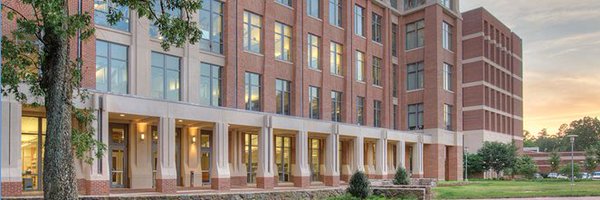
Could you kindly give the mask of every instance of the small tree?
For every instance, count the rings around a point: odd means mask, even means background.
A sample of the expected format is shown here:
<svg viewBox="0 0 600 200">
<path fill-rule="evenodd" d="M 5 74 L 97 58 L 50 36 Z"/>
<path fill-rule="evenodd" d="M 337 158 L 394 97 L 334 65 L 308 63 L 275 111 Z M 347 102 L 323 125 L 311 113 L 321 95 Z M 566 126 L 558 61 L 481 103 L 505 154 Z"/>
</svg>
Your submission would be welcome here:
<svg viewBox="0 0 600 200">
<path fill-rule="evenodd" d="M 590 147 L 586 149 L 586 152 L 584 164 L 584 168 L 586 171 L 587 172 L 591 174 L 597 167 L 598 165 L 598 161 L 596 155 L 598 150 L 592 147 Z"/>
<path fill-rule="evenodd" d="M 484 172 L 485 170 L 483 163 L 482 157 L 479 154 L 475 153 L 467 153 L 465 157 L 468 157 L 464 159 L 463 158 L 463 162 L 467 162 L 466 163 L 462 165 L 467 165 L 466 169 L 468 174 L 479 173 Z"/>
<path fill-rule="evenodd" d="M 481 157 L 483 162 L 484 169 L 489 170 L 494 170 L 498 174 L 505 169 L 509 169 L 513 167 L 516 161 L 517 154 L 516 152 L 516 148 L 514 145 L 497 142 L 486 142 L 481 149 L 479 149 L 478 153 Z"/>
<path fill-rule="evenodd" d="M 570 163 L 564 166 L 560 169 L 560 173 L 569 177 L 571 177 L 571 165 Z M 579 172 L 580 174 L 581 169 L 580 165 L 576 163 L 574 163 L 573 166 L 573 175 L 574 173 L 575 177 L 579 177 Z"/>
<path fill-rule="evenodd" d="M 370 194 L 370 183 L 367 177 L 364 172 L 360 171 L 356 171 L 352 176 L 349 183 L 349 187 L 347 188 L 347 192 L 351 194 L 352 196 L 363 199 L 367 198 Z"/>
<path fill-rule="evenodd" d="M 550 155 L 550 156 L 549 160 L 548 160 L 550 164 L 551 172 L 557 172 L 559 169 L 561 159 L 560 156 L 557 151 L 553 151 Z"/>
<path fill-rule="evenodd" d="M 409 185 L 410 183 L 410 179 L 408 175 L 408 174 L 404 168 L 405 167 L 399 167 L 396 172 L 395 175 L 393 182 L 396 185 Z"/>
<path fill-rule="evenodd" d="M 513 171 L 516 174 L 521 175 L 529 179 L 533 179 L 534 175 L 538 170 L 538 169 L 534 161 L 531 157 L 527 156 L 522 156 L 518 158 Z"/>
</svg>

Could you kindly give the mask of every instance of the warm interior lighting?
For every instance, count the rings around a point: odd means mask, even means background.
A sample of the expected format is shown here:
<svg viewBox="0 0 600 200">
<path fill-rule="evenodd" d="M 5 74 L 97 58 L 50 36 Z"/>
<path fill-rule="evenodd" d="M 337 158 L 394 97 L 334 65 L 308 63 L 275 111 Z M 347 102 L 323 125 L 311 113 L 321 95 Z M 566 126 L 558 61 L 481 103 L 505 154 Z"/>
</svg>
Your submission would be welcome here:
<svg viewBox="0 0 600 200">
<path fill-rule="evenodd" d="M 123 114 L 118 115 L 121 117 L 122 117 L 126 116 Z"/>
<path fill-rule="evenodd" d="M 140 137 L 141 141 L 144 141 L 145 139 L 145 134 L 143 133 L 142 132 Z"/>
<path fill-rule="evenodd" d="M 180 119 L 180 120 L 177 121 L 180 122 L 180 123 L 184 121 Z"/>
<path fill-rule="evenodd" d="M 192 143 L 194 144 L 196 141 L 196 136 L 192 136 Z"/>
</svg>

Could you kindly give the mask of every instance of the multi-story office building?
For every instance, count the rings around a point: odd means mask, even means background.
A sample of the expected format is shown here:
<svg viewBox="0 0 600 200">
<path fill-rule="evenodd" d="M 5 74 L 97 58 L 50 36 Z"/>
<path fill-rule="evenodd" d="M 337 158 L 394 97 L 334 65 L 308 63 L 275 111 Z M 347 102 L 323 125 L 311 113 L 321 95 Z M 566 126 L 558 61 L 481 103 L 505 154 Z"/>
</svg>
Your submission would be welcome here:
<svg viewBox="0 0 600 200">
<path fill-rule="evenodd" d="M 245 187 L 270 188 L 289 185 L 301 188 L 316 185 L 336 186 L 348 180 L 353 171 L 363 170 L 373 179 L 390 178 L 397 167 L 405 167 L 413 176 L 451 180 L 462 179 L 463 124 L 462 119 L 462 20 L 456 0 L 204 0 L 202 9 L 192 16 L 199 24 L 203 34 L 200 42 L 164 51 L 160 44 L 161 36 L 151 22 L 124 7 L 125 18 L 112 26 L 107 23 L 106 14 L 109 6 L 115 6 L 108 0 L 81 1 L 83 10 L 93 12 L 96 32 L 94 37 L 70 49 L 81 50 L 84 73 L 83 85 L 93 93 L 93 97 L 82 105 L 96 109 L 95 136 L 108 145 L 108 153 L 91 164 L 76 162 L 77 176 L 82 194 L 109 194 L 114 188 L 153 189 L 159 192 L 172 192 L 184 187 L 207 187 L 218 190 Z M 4 195 L 13 195 L 41 189 L 43 173 L 42 161 L 46 122 L 43 109 L 29 107 L 6 96 L 2 102 L 2 182 Z M 78 1 L 69 1 L 76 9 Z M 179 16 L 181 12 L 173 11 L 173 16 Z"/>
<path fill-rule="evenodd" d="M 463 99 L 463 125 L 465 141 L 464 142 L 469 152 L 476 152 L 487 141 L 494 141 L 508 143 L 513 143 L 520 149 L 523 145 L 523 89 L 522 39 L 486 10 L 482 8 L 472 10 L 462 13 L 463 21 L 462 41 L 463 45 L 463 77 L 462 81 Z"/>
</svg>

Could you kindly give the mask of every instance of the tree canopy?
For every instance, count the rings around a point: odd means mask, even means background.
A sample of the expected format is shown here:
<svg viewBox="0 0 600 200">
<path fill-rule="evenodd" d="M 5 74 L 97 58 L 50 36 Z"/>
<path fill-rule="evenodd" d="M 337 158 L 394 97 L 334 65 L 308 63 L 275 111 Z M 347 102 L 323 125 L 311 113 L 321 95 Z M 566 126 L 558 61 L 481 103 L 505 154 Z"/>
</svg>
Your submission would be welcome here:
<svg viewBox="0 0 600 200">
<path fill-rule="evenodd" d="M 505 169 L 512 168 L 516 162 L 517 154 L 517 150 L 515 146 L 511 144 L 507 144 L 498 142 L 485 142 L 482 148 L 477 152 L 481 157 L 483 164 L 484 169 L 489 170 L 493 170 L 498 174 Z"/>
<path fill-rule="evenodd" d="M 527 130 L 524 131 L 524 146 L 529 147 L 539 147 L 541 151 L 545 152 L 558 151 L 570 151 L 570 141 L 567 135 L 578 135 L 573 146 L 575 151 L 582 151 L 591 146 L 600 142 L 600 122 L 599 118 L 585 117 L 584 118 L 572 121 L 570 124 L 562 124 L 557 132 L 550 134 L 545 128 L 538 132 L 537 137 L 535 137 Z"/>
</svg>

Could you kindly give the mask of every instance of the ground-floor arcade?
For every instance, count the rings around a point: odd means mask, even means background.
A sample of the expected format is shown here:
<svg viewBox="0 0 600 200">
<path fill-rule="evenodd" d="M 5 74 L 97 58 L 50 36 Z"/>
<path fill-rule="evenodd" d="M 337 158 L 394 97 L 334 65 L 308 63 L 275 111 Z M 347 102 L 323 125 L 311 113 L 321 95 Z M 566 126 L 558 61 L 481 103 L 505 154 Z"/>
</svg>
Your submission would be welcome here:
<svg viewBox="0 0 600 200">
<path fill-rule="evenodd" d="M 92 164 L 79 161 L 75 163 L 79 188 L 82 194 L 97 195 L 131 191 L 152 191 L 168 193 L 189 189 L 226 190 L 242 188 L 271 189 L 281 187 L 337 186 L 348 181 L 354 171 L 363 171 L 372 179 L 390 179 L 398 167 L 405 167 L 413 176 L 451 180 L 461 179 L 462 175 L 462 143 L 460 133 L 431 130 L 420 132 L 391 130 L 301 118 L 225 108 L 206 107 L 197 105 L 109 94 L 94 94 L 85 106 L 95 109 L 96 121 L 93 125 L 96 137 L 108 146 L 107 151 L 101 159 L 94 160 Z M 40 108 L 32 108 L 15 101 L 3 100 L 2 124 L 2 193 L 7 196 L 25 194 L 41 190 L 43 174 L 43 147 L 46 131 L 45 112 Z"/>
</svg>

